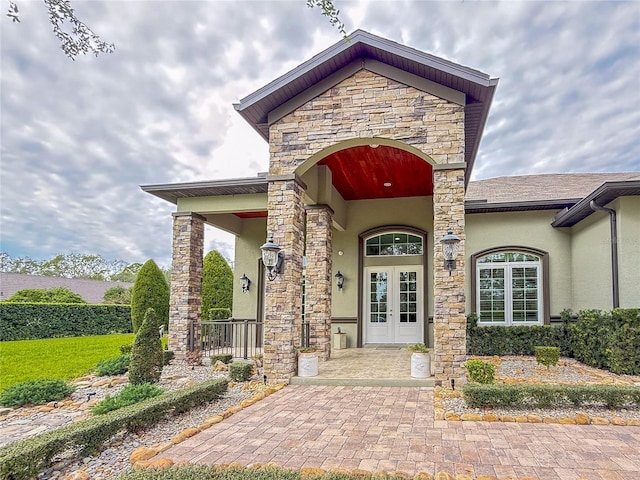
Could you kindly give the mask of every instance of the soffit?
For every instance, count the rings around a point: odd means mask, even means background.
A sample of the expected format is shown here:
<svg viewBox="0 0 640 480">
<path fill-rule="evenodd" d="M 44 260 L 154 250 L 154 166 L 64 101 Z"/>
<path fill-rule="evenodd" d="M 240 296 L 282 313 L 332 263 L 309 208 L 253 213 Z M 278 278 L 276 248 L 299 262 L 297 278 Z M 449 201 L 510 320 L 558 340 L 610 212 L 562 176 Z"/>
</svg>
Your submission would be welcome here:
<svg viewBox="0 0 640 480">
<path fill-rule="evenodd" d="M 227 195 L 239 195 L 268 193 L 268 183 L 264 174 L 256 177 L 211 181 L 166 184 L 150 185 L 144 185 L 139 187 L 144 191 L 169 202 L 177 204 L 179 198 L 188 198 L 205 197 Z"/>
</svg>

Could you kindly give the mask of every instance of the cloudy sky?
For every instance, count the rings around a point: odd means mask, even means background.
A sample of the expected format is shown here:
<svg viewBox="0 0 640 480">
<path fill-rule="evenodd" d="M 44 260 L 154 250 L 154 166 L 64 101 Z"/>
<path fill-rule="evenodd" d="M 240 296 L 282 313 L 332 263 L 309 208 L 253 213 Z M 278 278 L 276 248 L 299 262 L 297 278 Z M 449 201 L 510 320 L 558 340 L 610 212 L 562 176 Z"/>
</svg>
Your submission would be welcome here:
<svg viewBox="0 0 640 480">
<path fill-rule="evenodd" d="M 231 105 L 342 38 L 318 11 L 306 8 L 305 0 L 273 1 L 71 1 L 79 17 L 106 41 L 116 43 L 115 54 L 82 57 L 73 62 L 62 53 L 48 23 L 47 10 L 41 0 L 17 0 L 22 23 L 12 23 L 4 14 L 10 4 L 2 0 L 1 37 L 1 92 L 0 249 L 14 257 L 49 258 L 59 253 L 99 254 L 106 258 L 140 263 L 151 257 L 164 266 L 170 266 L 172 205 L 141 191 L 138 185 L 253 176 L 268 169 L 268 145 L 236 113 Z M 348 32 L 359 28 L 501 78 L 473 173 L 473 179 L 519 174 L 640 170 L 640 1 L 611 1 L 603 2 L 347 1 L 335 0 Z M 232 259 L 232 236 L 208 228 L 206 249 L 216 248 Z"/>
</svg>

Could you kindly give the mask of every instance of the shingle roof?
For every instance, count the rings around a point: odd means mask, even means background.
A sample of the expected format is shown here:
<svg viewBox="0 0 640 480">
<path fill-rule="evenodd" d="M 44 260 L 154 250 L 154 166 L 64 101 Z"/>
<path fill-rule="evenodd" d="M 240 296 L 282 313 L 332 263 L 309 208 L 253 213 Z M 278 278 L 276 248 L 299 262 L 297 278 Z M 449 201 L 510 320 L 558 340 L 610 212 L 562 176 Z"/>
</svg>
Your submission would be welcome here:
<svg viewBox="0 0 640 480">
<path fill-rule="evenodd" d="M 623 173 L 581 173 L 549 174 L 501 177 L 469 182 L 464 201 L 471 202 L 485 201 L 489 203 L 542 202 L 550 201 L 567 200 L 575 202 L 585 197 L 606 182 L 636 180 L 640 180 L 640 172 L 627 172 Z"/>
<path fill-rule="evenodd" d="M 132 283 L 124 282 L 111 282 L 92 280 L 42 276 L 12 273 L 0 273 L 0 301 L 5 300 L 12 296 L 17 291 L 25 289 L 49 289 L 63 286 L 80 295 L 87 302 L 93 304 L 99 304 L 103 303 L 103 297 L 106 290 L 112 287 L 121 286 L 128 288 L 132 286 Z"/>
</svg>

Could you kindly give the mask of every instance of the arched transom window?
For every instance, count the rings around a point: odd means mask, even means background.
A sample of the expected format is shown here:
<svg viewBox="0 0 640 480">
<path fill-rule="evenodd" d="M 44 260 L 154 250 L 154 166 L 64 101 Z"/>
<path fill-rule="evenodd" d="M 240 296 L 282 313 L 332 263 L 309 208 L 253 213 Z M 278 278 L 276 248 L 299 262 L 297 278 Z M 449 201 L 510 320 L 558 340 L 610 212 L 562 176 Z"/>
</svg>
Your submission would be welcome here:
<svg viewBox="0 0 640 480">
<path fill-rule="evenodd" d="M 480 324 L 500 325 L 533 324 L 539 324 L 543 323 L 541 258 L 537 255 L 529 253 L 513 251 L 491 253 L 476 259 L 477 290 L 476 294 L 478 319 Z"/>
<path fill-rule="evenodd" d="M 407 233 L 399 232 L 387 232 L 385 233 L 373 236 L 367 239 L 365 244 L 366 246 L 365 253 L 367 257 L 388 256 L 423 255 L 423 237 Z"/>
</svg>

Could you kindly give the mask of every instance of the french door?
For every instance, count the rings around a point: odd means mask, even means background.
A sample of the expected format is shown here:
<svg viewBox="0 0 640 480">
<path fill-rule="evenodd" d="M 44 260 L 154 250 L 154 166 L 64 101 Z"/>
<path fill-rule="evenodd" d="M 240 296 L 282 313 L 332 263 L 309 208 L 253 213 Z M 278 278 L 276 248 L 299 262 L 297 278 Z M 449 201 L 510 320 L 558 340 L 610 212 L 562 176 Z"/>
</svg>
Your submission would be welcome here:
<svg viewBox="0 0 640 480">
<path fill-rule="evenodd" d="M 365 301 L 364 310 L 365 336 L 364 343 L 372 344 L 417 343 L 423 341 L 423 327 L 424 323 L 423 304 L 422 266 L 397 266 L 395 267 L 370 267 L 365 269 L 364 296 Z"/>
</svg>

